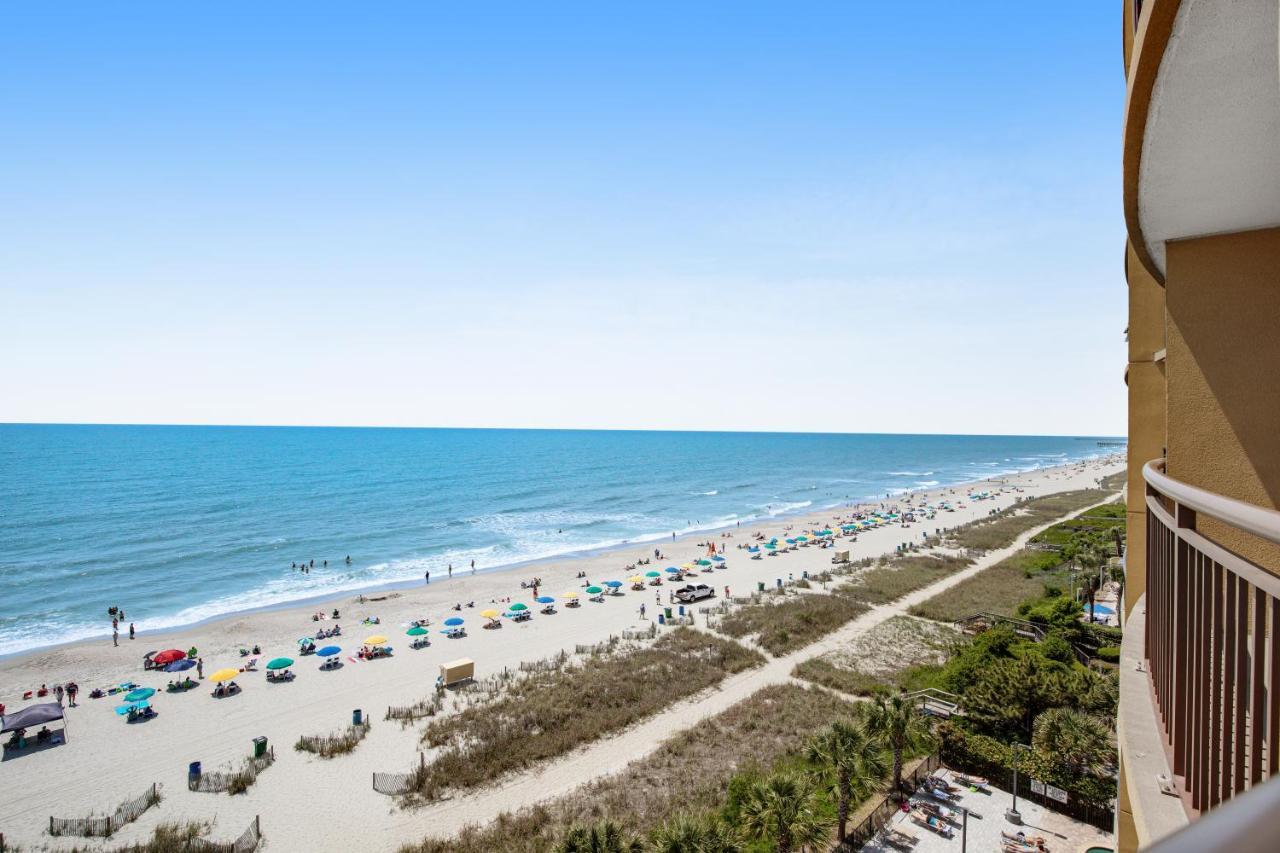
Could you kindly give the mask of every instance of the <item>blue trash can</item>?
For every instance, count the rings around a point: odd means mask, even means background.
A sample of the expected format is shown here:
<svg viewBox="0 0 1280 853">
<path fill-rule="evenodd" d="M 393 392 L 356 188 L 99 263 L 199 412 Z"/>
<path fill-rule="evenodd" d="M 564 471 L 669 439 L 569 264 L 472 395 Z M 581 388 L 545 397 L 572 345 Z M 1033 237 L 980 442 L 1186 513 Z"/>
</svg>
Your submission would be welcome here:
<svg viewBox="0 0 1280 853">
<path fill-rule="evenodd" d="M 354 709 L 352 712 L 352 724 L 356 726 L 361 725 L 362 721 L 362 713 L 361 709 Z"/>
<path fill-rule="evenodd" d="M 678 615 L 682 618 L 685 614 L 685 609 L 683 605 L 679 605 L 681 606 L 678 606 Z"/>
<path fill-rule="evenodd" d="M 202 765 L 200 761 L 194 761 L 189 763 L 189 778 L 195 779 L 200 777 L 202 773 Z"/>
<path fill-rule="evenodd" d="M 660 612 L 657 619 L 659 625 L 665 624 L 664 615 Z"/>
<path fill-rule="evenodd" d="M 776 587 L 780 589 L 783 585 L 782 579 L 777 577 L 776 582 Z"/>
</svg>

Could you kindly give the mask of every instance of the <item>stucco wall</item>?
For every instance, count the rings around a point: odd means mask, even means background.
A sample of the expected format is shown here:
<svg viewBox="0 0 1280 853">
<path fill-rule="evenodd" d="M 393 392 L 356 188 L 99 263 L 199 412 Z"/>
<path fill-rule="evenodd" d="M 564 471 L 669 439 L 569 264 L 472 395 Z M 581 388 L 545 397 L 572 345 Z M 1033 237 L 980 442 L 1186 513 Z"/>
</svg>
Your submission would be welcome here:
<svg viewBox="0 0 1280 853">
<path fill-rule="evenodd" d="M 1168 473 L 1176 478 L 1221 494 L 1271 508 L 1280 506 L 1280 228 L 1169 242 L 1167 249 L 1168 264 L 1165 289 L 1167 313 L 1167 417 Z M 1204 519 L 1199 527 L 1205 535 L 1280 575 L 1280 549 Z"/>
</svg>

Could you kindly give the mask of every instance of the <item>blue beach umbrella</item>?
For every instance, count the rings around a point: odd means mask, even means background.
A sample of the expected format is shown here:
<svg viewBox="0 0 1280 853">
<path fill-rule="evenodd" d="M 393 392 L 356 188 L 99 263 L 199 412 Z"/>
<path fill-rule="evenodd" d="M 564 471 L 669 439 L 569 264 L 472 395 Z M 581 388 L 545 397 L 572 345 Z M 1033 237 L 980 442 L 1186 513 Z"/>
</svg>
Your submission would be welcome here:
<svg viewBox="0 0 1280 853">
<path fill-rule="evenodd" d="M 612 588 L 617 588 L 622 586 L 622 582 L 615 580 L 609 580 L 604 583 L 605 586 Z"/>
<path fill-rule="evenodd" d="M 750 553 L 759 553 L 760 549 L 758 546 L 749 546 L 747 550 L 749 554 Z"/>
<path fill-rule="evenodd" d="M 317 655 L 323 657 L 330 657 L 339 654 L 341 651 L 340 647 L 331 645 L 322 648 L 318 650 Z"/>
<path fill-rule="evenodd" d="M 464 619 L 460 617 L 452 617 L 445 620 L 443 624 L 446 626 L 453 627 L 464 625 Z"/>
<path fill-rule="evenodd" d="M 711 561 L 718 562 L 725 562 L 725 557 L 718 555 L 711 557 Z"/>
<path fill-rule="evenodd" d="M 139 711 L 144 710 L 150 707 L 149 702 L 145 701 L 138 701 L 115 707 L 115 713 L 121 716 L 125 716 L 131 711 Z"/>
<path fill-rule="evenodd" d="M 187 670 L 196 666 L 197 661 L 187 658 L 172 662 L 164 667 L 164 671 L 169 672 L 179 672 Z"/>
<path fill-rule="evenodd" d="M 555 602 L 555 598 L 550 596 L 539 596 L 534 600 L 538 603 L 543 604 L 551 604 Z"/>
<path fill-rule="evenodd" d="M 138 688 L 129 692 L 123 697 L 126 702 L 138 702 L 146 700 L 152 697 L 157 692 L 152 688 L 147 687 L 145 688 Z"/>
<path fill-rule="evenodd" d="M 675 567 L 668 567 L 663 570 L 669 573 L 679 573 L 681 570 Z"/>
</svg>

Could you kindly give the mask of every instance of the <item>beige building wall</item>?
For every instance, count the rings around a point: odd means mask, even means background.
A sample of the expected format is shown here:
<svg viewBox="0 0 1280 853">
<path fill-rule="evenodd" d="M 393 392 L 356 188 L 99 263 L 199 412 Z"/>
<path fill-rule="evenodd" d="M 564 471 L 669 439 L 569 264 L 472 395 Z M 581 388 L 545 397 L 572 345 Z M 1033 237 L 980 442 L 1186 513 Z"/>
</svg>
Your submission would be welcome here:
<svg viewBox="0 0 1280 853">
<path fill-rule="evenodd" d="M 1267 229 L 1168 242 L 1165 293 L 1167 309 L 1167 449 L 1169 475 L 1213 492 L 1273 509 L 1280 503 L 1280 229 Z M 1273 572 L 1280 566 L 1280 548 L 1204 519 L 1198 527 L 1203 534 Z"/>
<path fill-rule="evenodd" d="M 1126 244 L 1126 273 L 1129 291 L 1128 361 L 1126 379 L 1129 388 L 1128 435 L 1127 546 L 1125 592 L 1125 617 L 1145 591 L 1146 532 L 1145 488 L 1141 469 L 1145 463 L 1163 456 L 1166 443 L 1166 396 L 1164 364 L 1165 338 L 1165 317 L 1164 290 L 1139 262 L 1131 244 Z"/>
</svg>

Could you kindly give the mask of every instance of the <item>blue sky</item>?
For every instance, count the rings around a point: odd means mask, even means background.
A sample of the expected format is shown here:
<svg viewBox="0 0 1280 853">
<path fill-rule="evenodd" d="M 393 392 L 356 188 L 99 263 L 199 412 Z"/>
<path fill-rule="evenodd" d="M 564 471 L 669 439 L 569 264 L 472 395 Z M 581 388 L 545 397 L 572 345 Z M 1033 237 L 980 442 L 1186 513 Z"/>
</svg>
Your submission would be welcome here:
<svg viewBox="0 0 1280 853">
<path fill-rule="evenodd" d="M 0 36 L 0 103 L 6 150 L 0 161 L 0 316 L 0 421 L 263 423 L 1117 434 L 1124 432 L 1124 284 L 1119 142 L 1123 88 L 1117 4 L 859 3 L 430 4 L 68 4 L 9 6 Z"/>
</svg>

